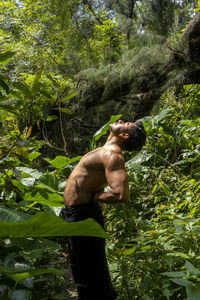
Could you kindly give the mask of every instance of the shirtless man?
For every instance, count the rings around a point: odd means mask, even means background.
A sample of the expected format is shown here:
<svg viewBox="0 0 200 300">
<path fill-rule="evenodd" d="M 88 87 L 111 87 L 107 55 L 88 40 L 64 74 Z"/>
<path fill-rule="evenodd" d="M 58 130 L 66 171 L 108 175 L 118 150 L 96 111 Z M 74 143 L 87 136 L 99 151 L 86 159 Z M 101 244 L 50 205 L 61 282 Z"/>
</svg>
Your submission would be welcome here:
<svg viewBox="0 0 200 300">
<path fill-rule="evenodd" d="M 80 161 L 71 174 L 67 182 L 64 194 L 64 200 L 65 208 L 63 208 L 61 214 L 64 219 L 69 222 L 77 222 L 89 218 L 93 218 L 103 227 L 104 225 L 101 210 L 99 203 L 115 204 L 120 203 L 126 203 L 129 198 L 129 190 L 128 177 L 125 168 L 125 161 L 121 150 L 130 150 L 128 151 L 139 150 L 144 145 L 146 136 L 144 128 L 141 122 L 131 123 L 120 120 L 110 125 L 110 134 L 104 146 L 87 153 Z M 78 294 L 80 300 L 110 300 L 115 299 L 116 294 L 112 288 L 105 253 L 105 239 L 93 237 L 71 237 L 68 239 L 71 264 L 74 280 L 77 285 Z M 105 185 L 109 185 L 109 190 L 104 192 Z"/>
</svg>

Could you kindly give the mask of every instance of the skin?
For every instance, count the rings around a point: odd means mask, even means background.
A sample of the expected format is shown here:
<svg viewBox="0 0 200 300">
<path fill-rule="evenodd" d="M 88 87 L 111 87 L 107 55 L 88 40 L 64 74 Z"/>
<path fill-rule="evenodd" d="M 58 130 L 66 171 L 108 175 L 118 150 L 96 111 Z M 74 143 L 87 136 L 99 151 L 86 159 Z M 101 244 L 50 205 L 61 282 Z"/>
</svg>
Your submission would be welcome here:
<svg viewBox="0 0 200 300">
<path fill-rule="evenodd" d="M 129 138 L 127 131 L 131 126 L 137 126 L 133 123 L 129 122 L 126 123 L 120 120 L 110 125 L 110 134 L 104 146 L 91 151 L 84 155 L 69 177 L 64 193 L 64 204 L 67 206 L 74 206 L 87 203 L 91 201 L 102 203 L 114 204 L 127 202 L 129 198 L 129 190 L 128 177 L 125 168 L 125 161 L 122 152 L 124 145 L 124 141 Z M 107 184 L 110 187 L 108 191 L 104 193 L 104 188 Z"/>
</svg>

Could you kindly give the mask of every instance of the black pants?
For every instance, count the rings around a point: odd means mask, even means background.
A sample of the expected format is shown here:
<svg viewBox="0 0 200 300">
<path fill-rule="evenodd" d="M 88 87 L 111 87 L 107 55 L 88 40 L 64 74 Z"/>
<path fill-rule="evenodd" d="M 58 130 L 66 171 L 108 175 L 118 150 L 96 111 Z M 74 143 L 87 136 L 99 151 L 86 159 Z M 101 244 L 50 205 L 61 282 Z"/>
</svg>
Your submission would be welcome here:
<svg viewBox="0 0 200 300">
<path fill-rule="evenodd" d="M 96 237 L 73 236 L 68 238 L 69 251 L 72 271 L 75 283 L 77 284 L 78 295 L 80 300 L 111 300 L 116 299 L 116 292 L 113 290 L 109 273 L 105 252 L 105 239 Z M 90 203 L 85 204 L 72 207 L 64 207 L 61 211 L 61 216 L 65 220 L 69 222 L 75 222 L 83 220 L 89 218 L 94 218 L 103 228 L 104 224 L 101 209 L 98 204 Z"/>
</svg>

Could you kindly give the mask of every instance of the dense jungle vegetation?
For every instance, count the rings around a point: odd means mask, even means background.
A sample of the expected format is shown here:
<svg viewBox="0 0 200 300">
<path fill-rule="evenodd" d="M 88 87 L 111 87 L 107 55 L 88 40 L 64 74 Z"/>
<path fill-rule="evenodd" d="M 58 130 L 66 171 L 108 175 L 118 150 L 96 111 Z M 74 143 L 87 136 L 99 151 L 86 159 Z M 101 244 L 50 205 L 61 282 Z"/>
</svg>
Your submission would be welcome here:
<svg viewBox="0 0 200 300">
<path fill-rule="evenodd" d="M 107 236 L 107 255 L 113 283 L 121 300 L 184 300 L 200 300 L 200 129 L 200 1 L 184 0 L 61 0 L 1 0 L 0 49 L 0 299 L 18 300 L 77 299 L 67 260 L 66 235 L 78 235 Z M 147 142 L 141 151 L 136 153 L 124 153 L 131 192 L 130 202 L 126 205 L 103 205 L 107 234 L 92 220 L 68 224 L 58 217 L 60 209 L 63 205 L 63 193 L 68 176 L 83 154 L 105 143 L 109 124 L 120 118 L 128 120 L 142 119 L 147 132 Z"/>
</svg>

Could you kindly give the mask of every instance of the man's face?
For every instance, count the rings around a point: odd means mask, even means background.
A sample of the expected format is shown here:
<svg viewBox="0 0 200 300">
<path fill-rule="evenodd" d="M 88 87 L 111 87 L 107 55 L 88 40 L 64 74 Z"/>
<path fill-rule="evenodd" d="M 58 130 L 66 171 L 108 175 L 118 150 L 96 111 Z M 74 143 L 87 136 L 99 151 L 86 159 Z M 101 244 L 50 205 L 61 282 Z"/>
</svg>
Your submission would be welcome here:
<svg viewBox="0 0 200 300">
<path fill-rule="evenodd" d="M 112 133 L 113 131 L 113 134 L 118 135 L 122 133 L 126 133 L 130 127 L 131 128 L 133 126 L 137 126 L 134 123 L 130 122 L 125 122 L 121 120 L 117 120 L 119 121 L 114 122 L 116 123 L 110 124 L 110 129 Z"/>
</svg>

